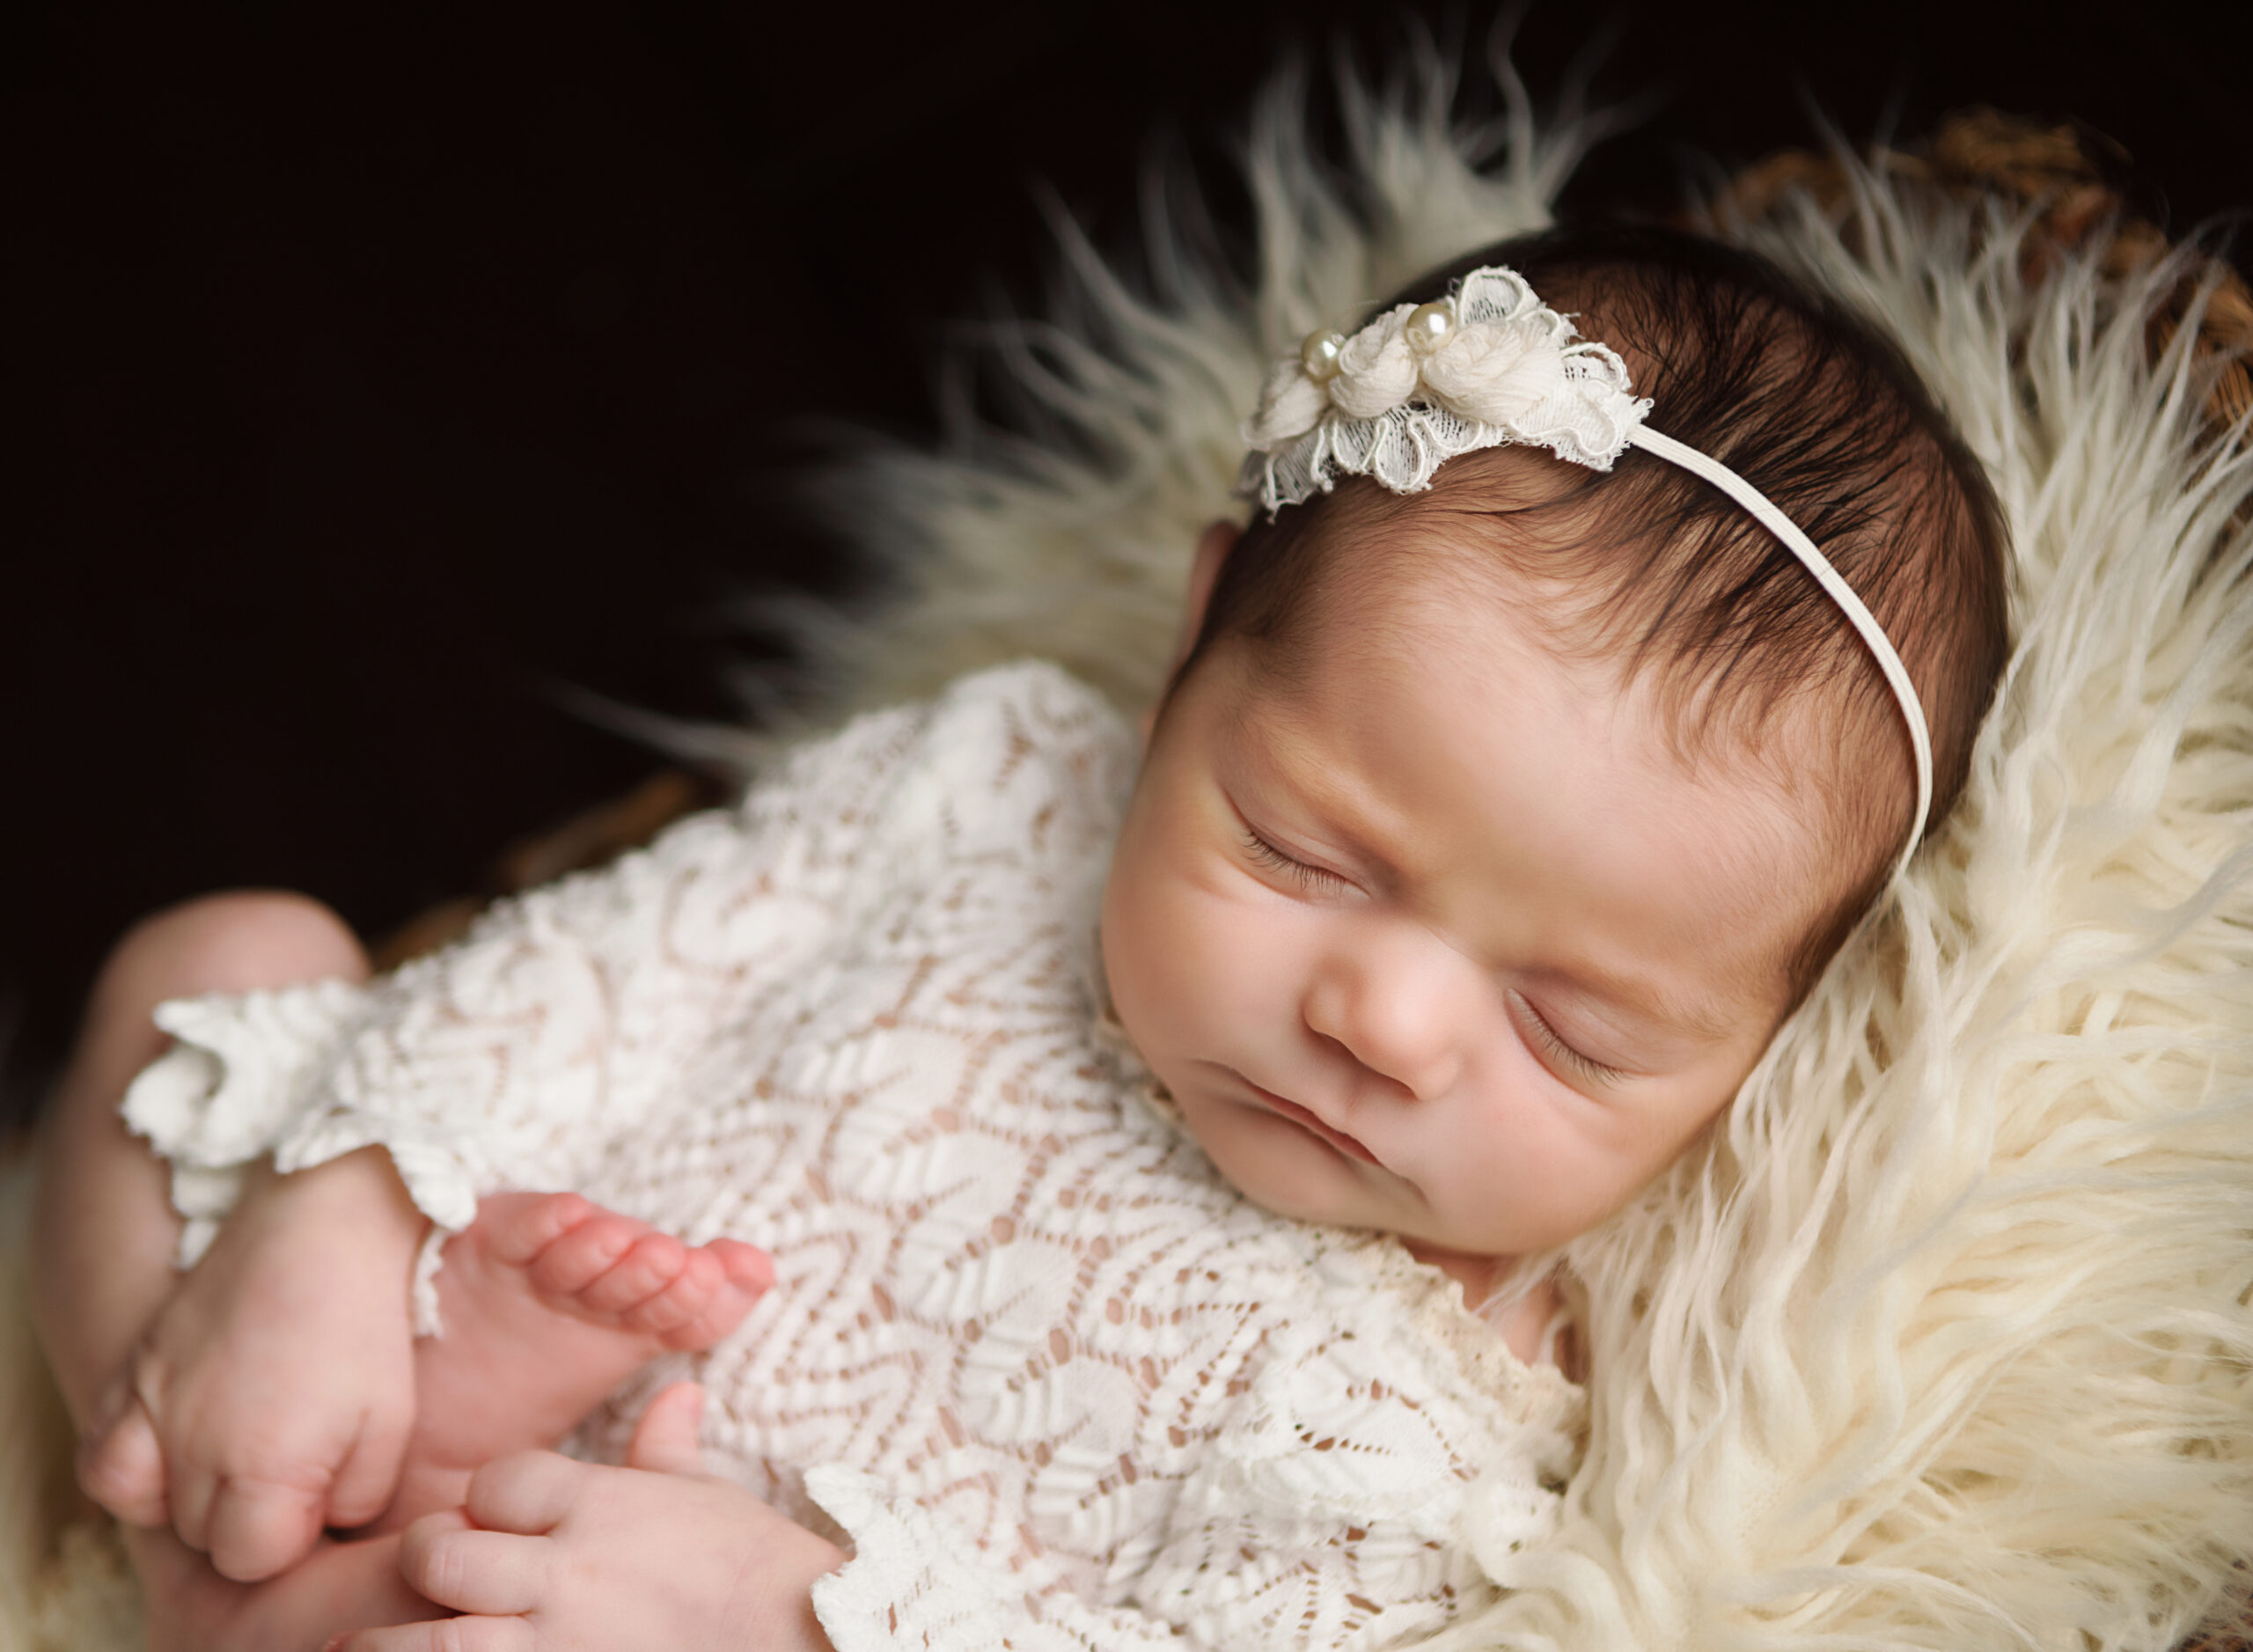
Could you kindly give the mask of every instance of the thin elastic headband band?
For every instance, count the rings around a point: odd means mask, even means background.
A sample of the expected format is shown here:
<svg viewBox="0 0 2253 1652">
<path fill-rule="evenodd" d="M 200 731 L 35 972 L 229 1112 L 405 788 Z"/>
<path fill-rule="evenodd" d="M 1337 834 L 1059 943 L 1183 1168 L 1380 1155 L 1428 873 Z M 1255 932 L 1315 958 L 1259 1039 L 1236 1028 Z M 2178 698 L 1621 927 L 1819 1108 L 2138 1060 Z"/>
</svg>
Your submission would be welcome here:
<svg viewBox="0 0 2253 1652">
<path fill-rule="evenodd" d="M 1917 791 L 1915 818 L 1892 874 L 1897 878 L 1921 842 L 1931 807 L 1934 772 L 1927 719 L 1907 669 L 1876 618 L 1814 542 L 1777 506 L 1736 473 L 1700 451 L 1645 425 L 1638 424 L 1626 437 L 1629 443 L 1697 475 L 1729 496 L 1791 551 L 1851 622 L 1882 673 L 1898 705 L 1912 745 Z"/>
<path fill-rule="evenodd" d="M 1650 400 L 1635 398 L 1623 362 L 1604 344 L 1580 339 L 1571 320 L 1543 305 L 1521 276 L 1503 266 L 1473 269 L 1445 300 L 1394 306 L 1352 334 L 1317 331 L 1270 371 L 1258 410 L 1243 430 L 1250 452 L 1238 490 L 1273 511 L 1332 488 L 1339 475 L 1369 475 L 1396 494 L 1424 490 L 1441 465 L 1459 453 L 1509 444 L 1547 447 L 1560 458 L 1603 472 L 1631 444 L 1692 473 L 1727 494 L 1790 550 L 1854 628 L 1893 693 L 1912 742 L 1918 791 L 1914 820 L 1893 870 L 1897 879 L 1915 853 L 1929 820 L 1934 773 L 1927 720 L 1906 668 L 1876 618 L 1809 536 L 1743 477 L 1702 452 L 1647 426 Z"/>
</svg>

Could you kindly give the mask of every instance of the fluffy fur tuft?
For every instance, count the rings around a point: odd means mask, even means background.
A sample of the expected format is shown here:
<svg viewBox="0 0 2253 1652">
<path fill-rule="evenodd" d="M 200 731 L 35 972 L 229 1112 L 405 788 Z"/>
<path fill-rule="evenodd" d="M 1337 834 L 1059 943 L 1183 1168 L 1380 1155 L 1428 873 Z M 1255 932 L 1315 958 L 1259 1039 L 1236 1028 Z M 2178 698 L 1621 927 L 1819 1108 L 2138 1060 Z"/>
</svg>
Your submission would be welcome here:
<svg viewBox="0 0 2253 1652">
<path fill-rule="evenodd" d="M 1426 43 L 1403 75 L 1381 91 L 1346 80 L 1340 103 L 1351 160 L 1342 174 L 1326 168 L 1309 147 L 1303 77 L 1287 71 L 1256 109 L 1245 144 L 1244 172 L 1258 217 L 1258 273 L 1250 289 L 1185 244 L 1173 225 L 1197 214 L 1154 193 L 1143 229 L 1145 286 L 1130 286 L 1067 220 L 1058 223 L 1064 286 L 1052 319 L 1019 319 L 994 329 L 993 361 L 1041 434 L 1034 438 L 987 426 L 958 409 L 941 452 L 875 447 L 828 479 L 820 494 L 892 582 L 893 598 L 879 613 L 847 620 L 786 615 L 837 701 L 857 709 L 927 694 L 964 671 L 1029 652 L 1054 660 L 1131 707 L 1155 698 L 1170 655 L 1195 527 L 1244 510 L 1230 497 L 1244 452 L 1239 430 L 1270 363 L 1316 327 L 1347 319 L 1467 247 L 1547 224 L 1549 203 L 1603 121 L 1578 114 L 1537 132 L 1521 92 L 1501 120 L 1463 126 L 1449 120 L 1458 85 L 1456 68 Z"/>
<path fill-rule="evenodd" d="M 20 1151 L 0 1152 L 0 1652 L 135 1652 L 143 1645 L 137 1600 L 114 1528 L 75 1490 L 70 1422 L 38 1351 L 32 1330 L 28 1270 L 31 1166 Z"/>
</svg>

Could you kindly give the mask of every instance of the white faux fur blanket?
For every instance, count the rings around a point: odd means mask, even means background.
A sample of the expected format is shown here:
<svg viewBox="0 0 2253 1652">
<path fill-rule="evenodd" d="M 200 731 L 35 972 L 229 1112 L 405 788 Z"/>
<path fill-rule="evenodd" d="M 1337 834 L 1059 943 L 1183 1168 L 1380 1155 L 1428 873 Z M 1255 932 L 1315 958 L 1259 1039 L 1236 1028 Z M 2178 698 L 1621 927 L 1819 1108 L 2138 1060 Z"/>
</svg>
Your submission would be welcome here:
<svg viewBox="0 0 2253 1652">
<path fill-rule="evenodd" d="M 2015 540 L 2015 655 L 1956 816 L 1918 863 L 1899 910 L 1840 958 L 1711 1137 L 1622 1216 L 1566 1252 L 1590 1298 L 1594 1433 L 1556 1542 L 1499 1563 L 1513 1592 L 1446 1644 L 1511 1648 L 2168 1648 L 2221 1607 L 2253 1543 L 2253 450 L 2204 432 L 2192 326 L 2150 367 L 2145 326 L 2187 266 L 2108 282 L 2090 254 L 2021 280 L 2019 224 L 1863 171 L 1839 219 L 1801 200 L 1758 224 L 1720 224 L 1875 316 L 1900 339 L 1993 474 Z M 1193 540 L 1229 503 L 1242 418 L 1268 358 L 1468 248 L 1543 224 L 1583 134 L 1535 131 L 1523 107 L 1493 129 L 1450 125 L 1451 79 L 1430 66 L 1390 95 L 1347 94 L 1352 161 L 1344 181 L 1315 165 L 1288 86 L 1262 106 L 1249 149 L 1261 254 L 1256 291 L 1198 266 L 1153 222 L 1143 285 L 1133 289 L 1068 235 L 1070 292 L 1053 319 L 1005 332 L 1002 360 L 1055 424 L 1052 440 L 982 433 L 947 456 L 876 452 L 841 487 L 860 535 L 895 574 L 895 598 L 877 612 L 808 631 L 843 702 L 920 694 L 963 670 L 1029 652 L 1056 659 L 1136 709 L 1156 693 Z M 117 1592 L 92 1550 L 26 1585 L 20 1508 L 0 1646 L 99 1646 L 93 1617 Z M 14 1389 L 0 1393 L 0 1428 L 28 1426 Z"/>
</svg>

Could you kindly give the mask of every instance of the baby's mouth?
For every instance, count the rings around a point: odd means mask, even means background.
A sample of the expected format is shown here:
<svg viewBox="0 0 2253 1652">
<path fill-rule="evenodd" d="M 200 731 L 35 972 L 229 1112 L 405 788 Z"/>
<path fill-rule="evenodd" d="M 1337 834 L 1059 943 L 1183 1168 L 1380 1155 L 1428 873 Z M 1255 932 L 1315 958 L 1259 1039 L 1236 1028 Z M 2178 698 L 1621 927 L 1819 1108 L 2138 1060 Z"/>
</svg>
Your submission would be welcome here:
<svg viewBox="0 0 2253 1652">
<path fill-rule="evenodd" d="M 1301 1127 L 1343 1155 L 1372 1164 L 1379 1163 L 1375 1154 L 1355 1139 L 1332 1128 L 1306 1107 L 1273 1093 L 1238 1074 L 1239 1080 L 1264 1108 Z"/>
</svg>

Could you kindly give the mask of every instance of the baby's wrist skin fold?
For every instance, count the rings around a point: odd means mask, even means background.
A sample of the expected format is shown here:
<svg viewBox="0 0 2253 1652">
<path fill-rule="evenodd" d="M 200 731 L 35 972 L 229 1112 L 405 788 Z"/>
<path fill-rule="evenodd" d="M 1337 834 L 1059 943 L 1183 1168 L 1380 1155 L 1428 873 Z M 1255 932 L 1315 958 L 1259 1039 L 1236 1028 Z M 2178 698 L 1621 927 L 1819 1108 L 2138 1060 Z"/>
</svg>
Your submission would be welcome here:
<svg viewBox="0 0 2253 1652">
<path fill-rule="evenodd" d="M 410 1269 L 429 1223 L 415 1205 L 386 1149 L 372 1145 L 302 1171 L 281 1174 L 267 1160 L 251 1173 L 242 1196 L 242 1206 L 261 1205 L 265 1220 L 328 1225 L 343 1222 L 388 1263 L 395 1255 L 401 1267 Z"/>
</svg>

